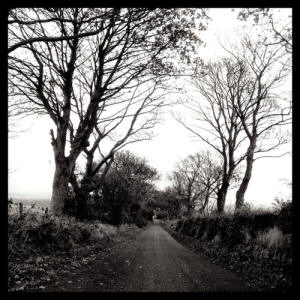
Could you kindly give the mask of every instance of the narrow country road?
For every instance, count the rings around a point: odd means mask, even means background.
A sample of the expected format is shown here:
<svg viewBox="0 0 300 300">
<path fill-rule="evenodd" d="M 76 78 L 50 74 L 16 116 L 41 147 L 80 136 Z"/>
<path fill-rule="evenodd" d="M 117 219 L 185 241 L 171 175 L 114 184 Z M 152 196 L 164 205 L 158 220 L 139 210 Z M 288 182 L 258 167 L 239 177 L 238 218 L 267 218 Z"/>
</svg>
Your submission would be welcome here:
<svg viewBox="0 0 300 300">
<path fill-rule="evenodd" d="M 109 250 L 105 256 L 99 257 L 90 265 L 72 272 L 68 275 L 61 278 L 59 285 L 53 286 L 49 285 L 45 291 L 80 291 L 103 292 L 199 292 L 222 291 L 247 291 L 246 283 L 235 274 L 211 263 L 199 255 L 190 251 L 175 240 L 156 221 L 146 229 L 141 231 L 130 238 L 125 239 L 122 243 L 118 243 Z"/>
<path fill-rule="evenodd" d="M 246 291 L 246 285 L 238 276 L 206 261 L 198 255 L 185 248 L 170 236 L 158 223 L 155 223 L 137 237 L 129 247 L 121 249 L 121 252 L 115 253 L 117 260 L 117 265 L 123 266 L 110 288 L 111 291 L 133 291 L 148 292 L 153 291 L 162 292 L 166 291 L 177 292 L 234 291 Z"/>
</svg>

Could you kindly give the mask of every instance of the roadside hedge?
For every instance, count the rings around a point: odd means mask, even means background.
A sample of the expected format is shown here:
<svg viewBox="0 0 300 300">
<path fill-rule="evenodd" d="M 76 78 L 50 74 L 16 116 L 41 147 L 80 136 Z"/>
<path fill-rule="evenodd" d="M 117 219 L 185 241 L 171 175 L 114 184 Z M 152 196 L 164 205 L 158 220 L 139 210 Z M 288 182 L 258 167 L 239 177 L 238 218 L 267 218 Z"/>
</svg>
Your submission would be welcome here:
<svg viewBox="0 0 300 300">
<path fill-rule="evenodd" d="M 266 211 L 250 212 L 242 212 L 230 215 L 219 215 L 179 220 L 176 225 L 175 230 L 193 238 L 207 241 L 211 241 L 216 238 L 220 239 L 220 242 L 230 247 L 235 245 L 247 243 L 247 238 L 255 239 L 258 235 L 275 227 L 282 231 L 283 234 L 292 234 L 292 206 L 290 205 L 283 208 L 279 213 L 275 213 Z"/>
</svg>

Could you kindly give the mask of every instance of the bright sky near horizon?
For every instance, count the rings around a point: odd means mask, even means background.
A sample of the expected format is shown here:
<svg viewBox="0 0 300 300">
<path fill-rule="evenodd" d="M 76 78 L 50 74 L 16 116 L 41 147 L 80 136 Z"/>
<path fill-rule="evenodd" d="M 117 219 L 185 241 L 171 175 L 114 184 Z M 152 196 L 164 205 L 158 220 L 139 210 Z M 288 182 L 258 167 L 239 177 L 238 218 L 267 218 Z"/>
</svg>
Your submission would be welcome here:
<svg viewBox="0 0 300 300">
<path fill-rule="evenodd" d="M 36 117 L 19 119 L 18 127 L 25 131 L 13 139 L 9 139 L 8 150 L 9 168 L 13 171 L 9 172 L 9 196 L 29 198 L 45 198 L 50 199 L 54 169 L 54 159 L 50 141 L 49 130 L 54 127 L 49 118 L 45 117 L 37 119 Z M 187 156 L 200 150 L 205 146 L 191 136 L 189 132 L 173 118 L 171 113 L 167 113 L 162 122 L 156 126 L 154 138 L 150 141 L 132 144 L 125 148 L 147 159 L 149 163 L 161 173 L 161 179 L 158 183 L 158 187 L 162 188 L 168 185 L 167 176 L 173 169 L 176 163 Z M 254 164 L 253 174 L 246 195 L 246 200 L 256 206 L 270 206 L 275 196 L 286 197 L 290 194 L 289 188 L 283 183 L 282 178 L 292 182 L 292 166 L 291 143 L 284 146 L 278 153 L 290 152 L 291 153 L 280 158 L 267 158 L 258 160 Z M 222 54 L 218 40 L 223 44 L 232 41 L 237 37 L 236 33 L 237 23 L 241 29 L 242 24 L 237 21 L 235 12 L 229 9 L 211 9 L 209 15 L 212 19 L 209 24 L 207 32 L 202 32 L 201 36 L 206 43 L 206 47 L 198 50 L 204 59 L 213 59 Z M 235 190 L 230 190 L 228 197 L 228 204 L 234 204 Z"/>
</svg>

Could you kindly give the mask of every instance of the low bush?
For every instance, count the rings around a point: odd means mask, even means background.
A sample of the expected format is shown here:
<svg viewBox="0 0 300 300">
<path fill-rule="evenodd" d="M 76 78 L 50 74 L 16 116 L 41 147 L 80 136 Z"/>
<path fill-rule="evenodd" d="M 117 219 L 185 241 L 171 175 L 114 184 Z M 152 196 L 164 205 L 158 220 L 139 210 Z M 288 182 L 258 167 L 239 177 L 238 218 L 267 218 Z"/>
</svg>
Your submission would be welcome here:
<svg viewBox="0 0 300 300">
<path fill-rule="evenodd" d="M 170 228 L 172 230 L 176 230 L 177 223 L 178 219 L 174 219 L 170 220 L 165 220 L 163 224 L 164 224 L 164 227 Z"/>
<path fill-rule="evenodd" d="M 44 254 L 50 254 L 54 252 L 70 252 L 76 244 L 81 245 L 88 244 L 104 238 L 109 238 L 116 234 L 116 227 L 110 225 L 102 224 L 98 222 L 79 222 L 71 217 L 56 217 L 45 214 L 29 212 L 20 217 L 16 214 L 10 214 L 8 218 L 8 253 L 10 258 L 12 259 L 16 256 L 21 257 L 25 259 L 31 255 L 39 253 Z"/>
<path fill-rule="evenodd" d="M 213 240 L 216 235 L 218 232 L 219 218 L 207 218 L 206 220 L 207 224 L 206 229 L 206 240 L 209 241 Z"/>
<path fill-rule="evenodd" d="M 152 221 L 153 217 L 153 210 L 149 210 L 143 209 L 141 212 L 143 218 L 148 221 Z"/>
<path fill-rule="evenodd" d="M 212 241 L 218 233 L 220 239 L 220 243 L 230 247 L 240 244 L 247 244 L 251 240 L 261 239 L 261 238 L 265 232 L 267 236 L 271 231 L 274 237 L 276 231 L 279 238 L 279 231 L 283 234 L 291 234 L 292 230 L 292 218 L 291 203 L 285 206 L 277 213 L 266 211 L 256 210 L 258 211 L 241 210 L 235 214 L 212 215 L 210 216 L 179 220 L 176 225 L 175 230 L 188 236 L 207 241 Z"/>
<path fill-rule="evenodd" d="M 191 237 L 195 237 L 195 236 L 197 232 L 197 225 L 196 221 L 192 223 L 191 228 L 189 232 L 189 236 Z"/>
<path fill-rule="evenodd" d="M 98 222 L 100 221 L 88 222 L 80 222 L 71 217 L 56 217 L 34 212 L 26 210 L 20 218 L 17 210 L 9 210 L 8 221 L 8 287 L 9 291 L 17 291 L 30 290 L 44 285 L 45 281 L 53 280 L 57 280 L 57 275 L 62 271 L 68 270 L 71 272 L 76 268 L 92 262 L 101 251 L 114 244 L 119 237 L 127 234 L 128 230 L 137 230 L 136 225 L 130 224 L 123 224 L 118 227 Z M 111 238 L 116 236 L 116 240 Z"/>
<path fill-rule="evenodd" d="M 176 225 L 175 230 L 178 231 L 181 229 L 183 222 L 183 220 L 178 220 L 180 221 L 177 221 Z"/>
<path fill-rule="evenodd" d="M 185 219 L 183 222 L 182 226 L 180 231 L 184 234 L 189 235 L 189 233 L 192 223 L 193 225 L 193 220 L 191 219 Z"/>
<path fill-rule="evenodd" d="M 196 238 L 201 239 L 206 231 L 207 223 L 206 221 L 203 222 L 202 220 L 201 222 L 197 224 L 199 224 L 197 235 L 196 233 Z"/>
<path fill-rule="evenodd" d="M 273 227 L 276 221 L 276 216 L 275 214 L 270 212 L 265 212 L 267 213 L 263 213 L 255 215 L 254 216 L 254 221 L 251 225 L 250 232 L 252 234 L 253 238 L 255 238 L 259 232 L 263 232 L 268 230 Z"/>
<path fill-rule="evenodd" d="M 270 290 L 287 291 L 291 289 L 293 273 L 292 246 L 292 203 L 284 205 L 277 211 L 272 212 L 259 210 L 241 210 L 234 214 L 213 215 L 202 217 L 179 220 L 172 228 L 168 226 L 170 233 L 177 239 L 192 250 L 196 250 L 207 255 L 214 262 L 219 262 L 247 277 L 250 284 L 265 290 Z"/>
<path fill-rule="evenodd" d="M 284 234 L 291 234 L 292 232 L 292 202 L 290 201 L 283 204 L 278 214 L 277 220 L 276 224 Z"/>
<path fill-rule="evenodd" d="M 167 217 L 167 212 L 163 211 L 160 211 L 156 213 L 156 218 L 159 219 L 166 219 Z"/>
<path fill-rule="evenodd" d="M 134 222 L 134 224 L 138 226 L 140 228 L 141 228 L 147 225 L 148 221 L 147 220 L 142 214 L 138 214 L 135 219 Z"/>
</svg>

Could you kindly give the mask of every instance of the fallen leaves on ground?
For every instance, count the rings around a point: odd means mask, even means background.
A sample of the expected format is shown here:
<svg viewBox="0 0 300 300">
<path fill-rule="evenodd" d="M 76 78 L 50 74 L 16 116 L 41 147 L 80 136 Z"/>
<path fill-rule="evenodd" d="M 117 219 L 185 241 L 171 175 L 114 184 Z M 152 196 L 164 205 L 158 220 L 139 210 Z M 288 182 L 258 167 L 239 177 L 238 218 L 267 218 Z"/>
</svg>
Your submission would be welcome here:
<svg viewBox="0 0 300 300">
<path fill-rule="evenodd" d="M 47 291 L 49 286 L 56 287 L 60 290 L 64 290 L 66 285 L 76 284 L 76 288 L 80 288 L 80 284 L 87 279 L 85 278 L 67 279 L 67 276 L 74 277 L 77 273 L 92 266 L 95 260 L 102 260 L 104 265 L 108 265 L 105 261 L 115 245 L 119 244 L 124 241 L 129 242 L 134 238 L 135 234 L 141 230 L 135 226 L 128 226 L 127 230 L 121 232 L 112 238 L 108 239 L 103 239 L 93 244 L 79 245 L 74 245 L 71 251 L 54 251 L 49 255 L 44 255 L 40 253 L 35 253 L 23 260 L 20 256 L 9 255 L 8 264 L 8 292 L 19 291 Z M 88 273 L 94 273 L 89 268 Z M 101 286 L 104 284 L 100 282 L 99 285 Z"/>
<path fill-rule="evenodd" d="M 105 246 L 108 246 L 112 241 L 104 243 L 103 240 L 101 244 L 82 246 L 74 247 L 72 254 L 60 253 L 55 253 L 55 255 L 40 255 L 34 258 L 32 257 L 24 261 L 16 260 L 10 260 L 8 263 L 8 281 L 9 291 L 21 291 L 34 289 L 38 289 L 42 290 L 46 289 L 45 284 L 50 283 L 55 284 L 57 278 L 62 274 L 67 274 L 74 273 L 75 271 L 83 266 L 87 266 L 95 260 L 101 251 L 105 254 Z"/>
<path fill-rule="evenodd" d="M 284 255 L 282 257 L 274 255 L 266 249 L 262 249 L 254 245 L 245 246 L 244 244 L 231 249 L 207 242 L 201 241 L 197 239 L 189 237 L 172 229 L 167 226 L 163 227 L 179 242 L 191 250 L 203 254 L 213 263 L 218 264 L 225 268 L 233 271 L 237 273 L 247 281 L 249 287 L 251 287 L 256 290 L 267 291 L 279 291 L 281 292 L 290 291 L 292 287 L 292 260 L 286 259 Z"/>
</svg>

